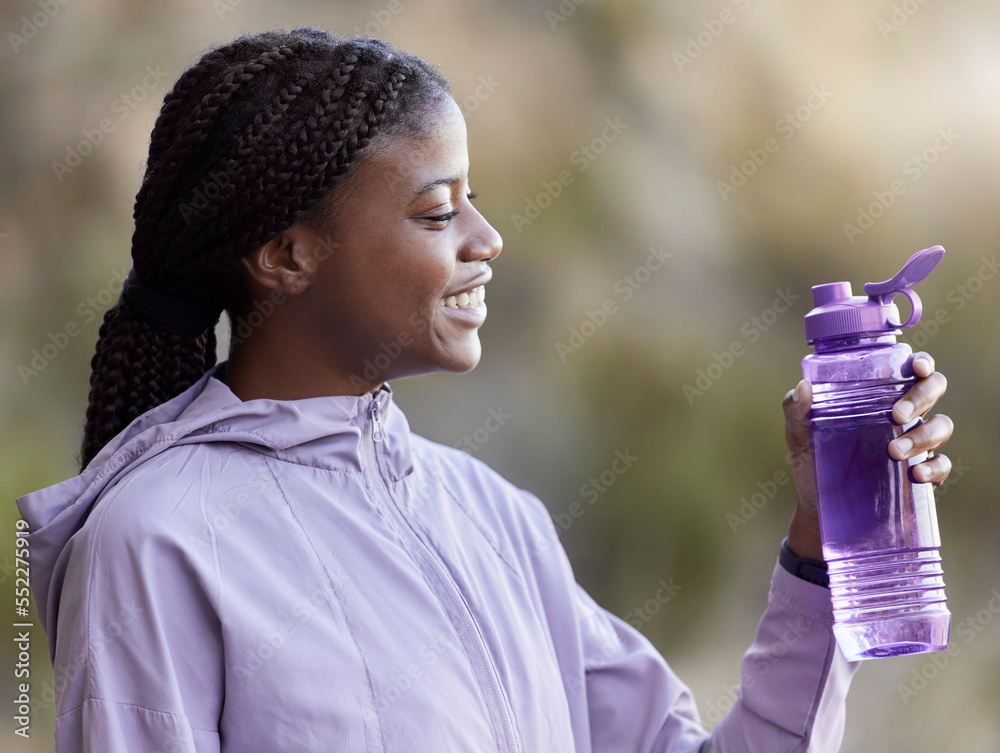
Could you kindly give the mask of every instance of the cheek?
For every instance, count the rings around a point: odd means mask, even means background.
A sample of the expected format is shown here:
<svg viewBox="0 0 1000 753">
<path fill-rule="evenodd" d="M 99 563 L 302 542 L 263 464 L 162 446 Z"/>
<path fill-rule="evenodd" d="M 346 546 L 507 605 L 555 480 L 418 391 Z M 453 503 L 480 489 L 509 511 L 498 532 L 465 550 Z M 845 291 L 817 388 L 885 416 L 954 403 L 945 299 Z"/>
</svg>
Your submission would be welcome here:
<svg viewBox="0 0 1000 753">
<path fill-rule="evenodd" d="M 408 291 L 407 295 L 412 300 L 419 301 L 421 305 L 425 307 L 439 302 L 451 283 L 455 264 L 428 256 L 423 263 L 411 266 L 405 278 L 401 282 L 403 289 Z"/>
</svg>

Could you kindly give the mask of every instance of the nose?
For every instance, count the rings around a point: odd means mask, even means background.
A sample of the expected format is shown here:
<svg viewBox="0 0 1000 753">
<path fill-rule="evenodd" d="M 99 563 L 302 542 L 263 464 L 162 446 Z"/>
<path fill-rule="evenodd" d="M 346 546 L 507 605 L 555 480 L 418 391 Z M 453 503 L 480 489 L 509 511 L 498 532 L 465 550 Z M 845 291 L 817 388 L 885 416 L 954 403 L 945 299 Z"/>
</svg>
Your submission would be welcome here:
<svg viewBox="0 0 1000 753">
<path fill-rule="evenodd" d="M 475 225 L 462 248 L 462 260 L 467 261 L 491 261 L 499 255 L 503 245 L 503 240 L 499 232 L 472 206 L 475 217 Z"/>
</svg>

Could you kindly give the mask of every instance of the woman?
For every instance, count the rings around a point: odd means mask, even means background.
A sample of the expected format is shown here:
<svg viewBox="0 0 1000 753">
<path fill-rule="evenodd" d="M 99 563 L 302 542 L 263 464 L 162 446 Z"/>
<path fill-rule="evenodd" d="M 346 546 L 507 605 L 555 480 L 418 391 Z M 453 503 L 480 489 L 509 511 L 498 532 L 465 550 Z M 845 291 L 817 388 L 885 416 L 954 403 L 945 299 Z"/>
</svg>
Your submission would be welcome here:
<svg viewBox="0 0 1000 753">
<path fill-rule="evenodd" d="M 119 304 L 107 313 L 96 346 L 80 476 L 18 500 L 30 527 L 35 599 L 49 638 L 56 678 L 58 751 L 132 751 L 718 751 L 835 750 L 842 735 L 845 694 L 856 665 L 844 663 L 831 636 L 829 592 L 822 585 L 821 557 L 806 417 L 811 399 L 807 382 L 788 393 L 785 409 L 799 497 L 783 562 L 774 569 L 769 605 L 744 663 L 742 697 L 710 736 L 702 729 L 690 692 L 641 633 L 597 605 L 576 582 L 544 504 L 468 455 L 410 433 L 387 380 L 439 370 L 465 372 L 478 363 L 485 291 L 502 239 L 470 203 L 465 125 L 444 79 L 429 65 L 373 39 L 345 39 L 306 28 L 249 35 L 203 56 L 168 93 L 152 134 L 147 170 L 136 200 L 132 271 Z M 915 367 L 921 377 L 906 396 L 915 416 L 927 412 L 945 390 L 926 355 Z M 914 446 L 900 457 L 938 448 L 951 434 L 949 419 L 938 415 L 907 434 Z M 213 326 L 225 309 L 234 325 L 229 361 L 215 365 Z M 946 456 L 916 466 L 917 480 L 941 482 L 949 473 Z"/>
</svg>

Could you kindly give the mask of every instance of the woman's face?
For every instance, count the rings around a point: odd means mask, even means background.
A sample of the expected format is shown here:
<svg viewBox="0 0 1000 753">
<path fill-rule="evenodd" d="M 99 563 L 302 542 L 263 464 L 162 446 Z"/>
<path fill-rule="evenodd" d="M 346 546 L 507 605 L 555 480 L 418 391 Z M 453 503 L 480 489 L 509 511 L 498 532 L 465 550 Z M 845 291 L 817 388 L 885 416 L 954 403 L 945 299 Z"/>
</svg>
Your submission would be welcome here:
<svg viewBox="0 0 1000 753">
<path fill-rule="evenodd" d="M 502 238 L 470 202 L 469 164 L 464 117 L 450 96 L 426 119 L 427 125 L 421 133 L 396 135 L 366 154 L 338 190 L 333 235 L 326 239 L 328 255 L 319 265 L 300 302 L 310 308 L 308 319 L 316 327 L 319 349 L 349 368 L 348 377 L 353 386 L 367 387 L 394 378 L 439 370 L 465 372 L 477 365 L 482 351 L 477 331 L 487 316 L 481 292 L 493 273 L 487 264 L 501 252 Z"/>
</svg>

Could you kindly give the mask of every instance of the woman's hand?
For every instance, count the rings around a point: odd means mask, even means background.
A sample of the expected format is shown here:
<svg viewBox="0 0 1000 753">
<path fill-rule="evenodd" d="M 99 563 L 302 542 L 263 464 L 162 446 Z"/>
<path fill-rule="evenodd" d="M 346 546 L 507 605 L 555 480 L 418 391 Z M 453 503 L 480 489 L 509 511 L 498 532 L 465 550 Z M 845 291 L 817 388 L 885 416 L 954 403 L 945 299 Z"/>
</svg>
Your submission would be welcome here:
<svg viewBox="0 0 1000 753">
<path fill-rule="evenodd" d="M 823 560 L 817 506 L 817 493 L 808 418 L 812 399 L 811 384 L 803 380 L 785 395 L 783 404 L 786 420 L 786 436 L 798 500 L 789 530 L 789 547 L 797 556 Z M 910 468 L 913 481 L 941 486 L 951 470 L 951 463 L 947 456 L 934 454 L 953 434 L 953 422 L 945 415 L 937 414 L 889 443 L 888 452 L 893 459 L 902 460 L 927 451 L 930 458 Z M 912 367 L 917 381 L 894 405 L 891 418 L 901 425 L 927 413 L 946 391 L 947 379 L 935 370 L 933 358 L 923 351 L 913 355 Z"/>
</svg>

